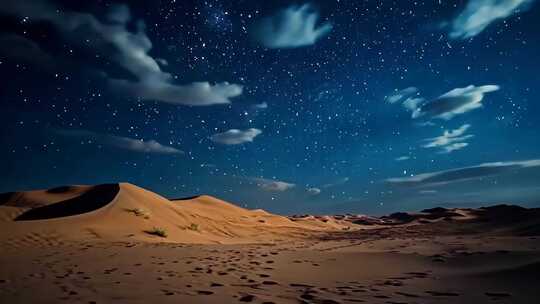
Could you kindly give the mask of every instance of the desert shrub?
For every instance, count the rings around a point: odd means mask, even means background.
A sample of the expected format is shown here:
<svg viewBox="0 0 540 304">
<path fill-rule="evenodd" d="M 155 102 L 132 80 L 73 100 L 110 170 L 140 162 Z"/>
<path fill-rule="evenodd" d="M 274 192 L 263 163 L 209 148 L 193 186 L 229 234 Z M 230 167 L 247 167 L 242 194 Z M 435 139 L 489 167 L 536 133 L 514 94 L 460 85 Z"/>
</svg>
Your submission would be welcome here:
<svg viewBox="0 0 540 304">
<path fill-rule="evenodd" d="M 148 213 L 144 210 L 139 208 L 133 208 L 131 209 L 126 209 L 127 212 L 131 212 L 132 213 L 136 216 L 144 216 L 145 219 L 148 219 L 149 217 Z"/>
<path fill-rule="evenodd" d="M 154 227 L 150 230 L 144 231 L 149 234 L 158 236 L 163 237 L 167 237 L 167 233 L 165 229 L 164 228 Z"/>
<path fill-rule="evenodd" d="M 192 224 L 189 226 L 188 225 L 188 229 L 194 231 L 199 231 L 199 225 L 194 223 L 190 223 Z"/>
</svg>

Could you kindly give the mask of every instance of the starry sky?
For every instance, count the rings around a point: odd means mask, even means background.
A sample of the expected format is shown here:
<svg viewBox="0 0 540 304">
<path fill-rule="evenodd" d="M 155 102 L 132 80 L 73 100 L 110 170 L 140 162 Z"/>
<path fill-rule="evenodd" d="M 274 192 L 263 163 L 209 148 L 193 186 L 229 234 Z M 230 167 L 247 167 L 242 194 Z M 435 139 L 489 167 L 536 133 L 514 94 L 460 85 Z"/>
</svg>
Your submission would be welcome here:
<svg viewBox="0 0 540 304">
<path fill-rule="evenodd" d="M 171 198 L 210 194 L 249 208 L 260 208 L 279 213 L 383 213 L 440 206 L 474 206 L 512 202 L 528 206 L 540 206 L 540 104 L 538 99 L 540 58 L 540 5 L 535 0 L 387 1 L 324 0 L 307 2 L 292 1 L 220 0 L 101 1 L 3 0 L 0 9 L 0 192 L 52 187 L 61 185 L 131 182 Z"/>
</svg>

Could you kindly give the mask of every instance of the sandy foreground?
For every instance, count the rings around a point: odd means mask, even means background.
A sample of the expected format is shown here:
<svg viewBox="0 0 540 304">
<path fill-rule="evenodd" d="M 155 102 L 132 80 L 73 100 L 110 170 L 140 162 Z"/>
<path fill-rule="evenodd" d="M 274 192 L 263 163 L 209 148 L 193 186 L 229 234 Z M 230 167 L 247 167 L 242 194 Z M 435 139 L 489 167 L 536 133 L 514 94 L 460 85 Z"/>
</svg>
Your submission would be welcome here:
<svg viewBox="0 0 540 304">
<path fill-rule="evenodd" d="M 0 303 L 300 303 L 538 303 L 540 299 L 540 211 L 505 205 L 478 209 L 433 209 L 418 213 L 399 213 L 380 218 L 356 215 L 283 217 L 260 210 L 247 210 L 209 196 L 172 201 L 130 184 L 112 184 L 96 186 L 75 186 L 35 191 L 0 194 Z"/>
</svg>

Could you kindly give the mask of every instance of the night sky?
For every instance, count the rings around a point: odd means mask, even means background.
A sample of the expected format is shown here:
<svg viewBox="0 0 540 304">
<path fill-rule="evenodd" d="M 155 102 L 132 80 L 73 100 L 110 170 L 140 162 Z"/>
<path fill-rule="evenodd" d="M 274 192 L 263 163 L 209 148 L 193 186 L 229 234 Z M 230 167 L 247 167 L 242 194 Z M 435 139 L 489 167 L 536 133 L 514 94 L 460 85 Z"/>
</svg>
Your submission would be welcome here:
<svg viewBox="0 0 540 304">
<path fill-rule="evenodd" d="M 540 206 L 540 37 L 540 4 L 535 0 L 389 1 L 328 0 L 311 2 L 242 0 L 103 1 L 1 0 L 0 11 L 0 192 L 47 188 L 60 185 L 130 182 L 171 198 L 208 194 L 251 208 L 260 208 L 279 213 L 382 213 L 439 206 L 475 206 L 499 203 L 514 203 L 530 206 Z"/>
</svg>

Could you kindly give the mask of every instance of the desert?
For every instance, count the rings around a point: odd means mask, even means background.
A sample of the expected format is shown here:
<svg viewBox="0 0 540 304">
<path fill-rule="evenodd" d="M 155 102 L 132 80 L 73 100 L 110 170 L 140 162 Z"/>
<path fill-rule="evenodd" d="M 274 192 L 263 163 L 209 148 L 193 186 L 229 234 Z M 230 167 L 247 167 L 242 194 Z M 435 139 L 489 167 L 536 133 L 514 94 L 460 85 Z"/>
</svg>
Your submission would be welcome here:
<svg viewBox="0 0 540 304">
<path fill-rule="evenodd" d="M 538 233 L 540 210 L 504 205 L 473 209 L 456 209 L 435 208 L 412 213 L 397 213 L 381 217 L 348 214 L 323 216 L 303 215 L 285 217 L 258 210 L 247 210 L 210 196 L 200 196 L 173 201 L 130 183 L 90 186 L 66 186 L 45 190 L 1 194 L 0 255 L 0 299 L 2 303 L 150 303 L 441 303 L 532 303 L 537 299 L 538 273 L 540 262 Z"/>
</svg>

